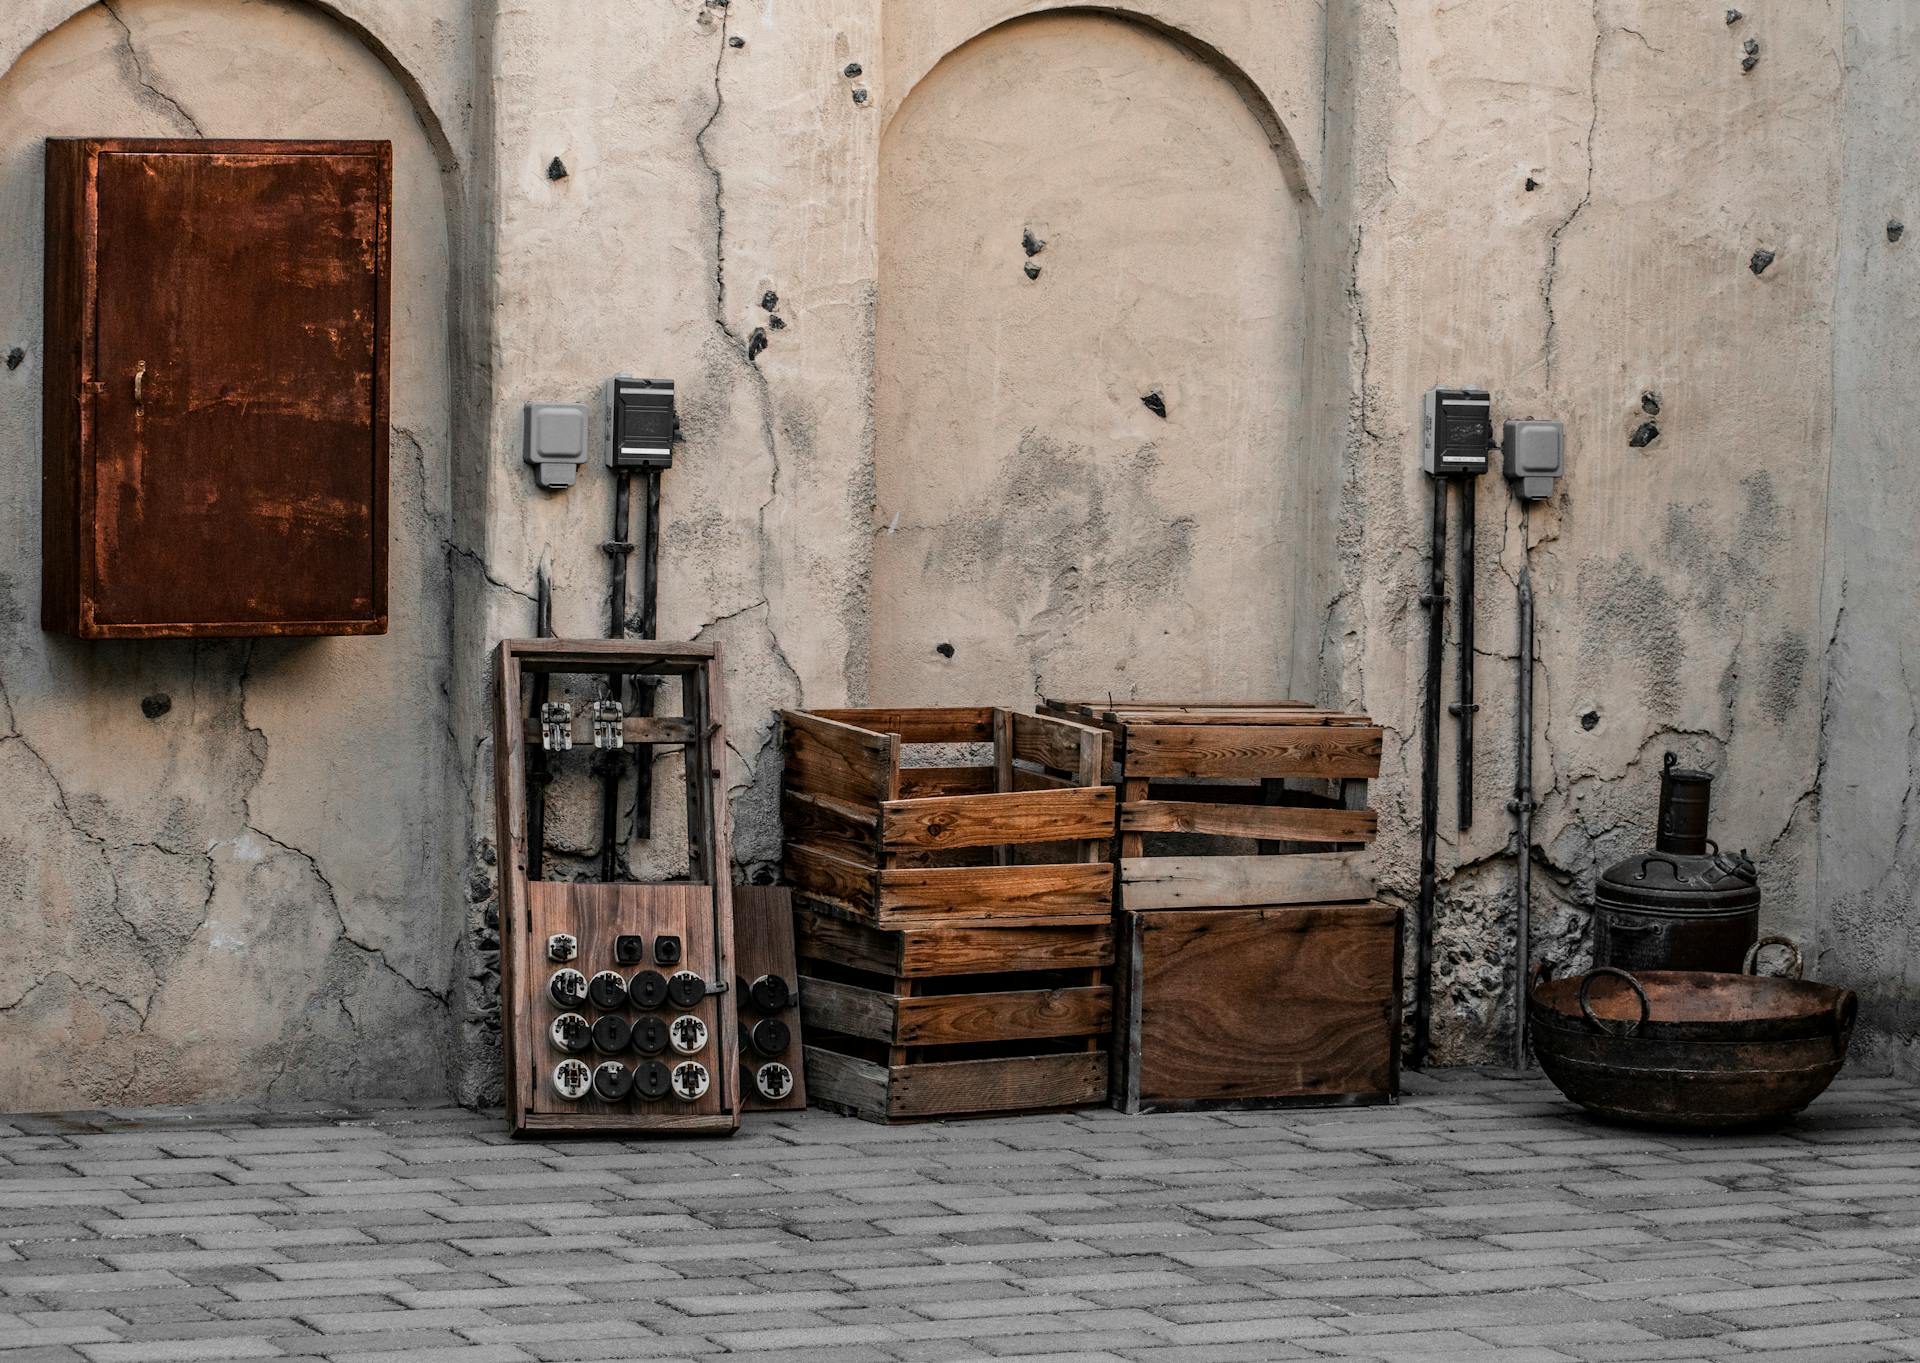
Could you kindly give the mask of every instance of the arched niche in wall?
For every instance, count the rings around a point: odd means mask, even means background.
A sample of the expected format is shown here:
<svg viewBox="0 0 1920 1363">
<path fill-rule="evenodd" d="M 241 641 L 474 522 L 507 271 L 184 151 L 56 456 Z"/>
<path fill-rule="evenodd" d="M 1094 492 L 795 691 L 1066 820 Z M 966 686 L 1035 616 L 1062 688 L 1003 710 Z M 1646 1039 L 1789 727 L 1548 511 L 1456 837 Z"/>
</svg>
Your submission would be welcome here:
<svg viewBox="0 0 1920 1363">
<path fill-rule="evenodd" d="M 1066 11 L 1016 19 L 985 32 L 946 56 L 903 101 L 882 135 L 876 377 L 876 521 L 869 695 L 878 703 L 1030 703 L 1035 694 L 1268 696 L 1285 692 L 1297 573 L 1291 536 L 1303 474 L 1303 202 L 1286 177 L 1270 128 L 1233 80 L 1169 33 L 1104 12 Z"/>
<path fill-rule="evenodd" d="M 0 77 L 0 242 L 0 353 L 23 352 L 0 376 L 0 802 L 22 816 L 0 839 L 0 919 L 10 934 L 0 961 L 0 1090 L 16 1108 L 62 1108 L 103 1101 L 369 1096 L 443 1091 L 450 1031 L 442 1002 L 461 926 L 448 808 L 459 808 L 442 725 L 419 707 L 449 684 L 452 627 L 445 545 L 449 511 L 449 250 L 446 141 L 416 103 L 418 92 L 356 26 L 296 0 L 121 0 L 84 8 L 32 43 Z M 43 139 L 74 136 L 383 138 L 394 144 L 390 551 L 392 627 L 388 636 L 348 639 L 78 644 L 38 629 Z"/>
</svg>

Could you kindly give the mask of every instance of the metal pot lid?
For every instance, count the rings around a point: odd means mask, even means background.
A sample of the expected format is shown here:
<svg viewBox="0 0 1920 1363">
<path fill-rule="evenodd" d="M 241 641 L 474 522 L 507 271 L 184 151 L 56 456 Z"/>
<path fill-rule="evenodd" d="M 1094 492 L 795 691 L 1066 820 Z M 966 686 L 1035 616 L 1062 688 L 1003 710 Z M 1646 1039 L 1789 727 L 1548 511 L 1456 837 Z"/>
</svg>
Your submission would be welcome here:
<svg viewBox="0 0 1920 1363">
<path fill-rule="evenodd" d="M 1717 908 L 1759 903 L 1756 867 L 1745 853 L 1724 853 L 1716 850 L 1708 856 L 1691 856 L 1655 851 L 1621 860 L 1601 874 L 1596 889 L 1597 897 L 1606 901 L 1677 907 L 1679 901 L 1707 901 Z"/>
</svg>

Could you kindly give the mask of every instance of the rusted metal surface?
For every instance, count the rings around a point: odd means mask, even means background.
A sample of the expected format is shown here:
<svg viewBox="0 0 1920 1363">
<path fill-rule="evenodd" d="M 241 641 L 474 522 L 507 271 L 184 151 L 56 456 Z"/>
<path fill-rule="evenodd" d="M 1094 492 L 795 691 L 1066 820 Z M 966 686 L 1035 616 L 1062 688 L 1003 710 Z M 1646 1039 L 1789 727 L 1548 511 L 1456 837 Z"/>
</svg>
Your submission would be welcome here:
<svg viewBox="0 0 1920 1363">
<path fill-rule="evenodd" d="M 48 142 L 48 242 L 45 625 L 92 638 L 380 633 L 386 628 L 391 150 L 387 143 L 87 139 Z"/>
<path fill-rule="evenodd" d="M 1656 849 L 1609 866 L 1595 884 L 1594 953 L 1595 963 L 1633 970 L 1740 971 L 1744 955 L 1757 938 L 1761 895 L 1754 866 L 1744 853 L 1723 853 L 1707 835 L 1712 778 L 1707 773 L 1680 768 L 1669 752 L 1663 773 Z"/>
<path fill-rule="evenodd" d="M 1528 1002 L 1532 1046 L 1545 1074 L 1569 1099 L 1600 1115 L 1633 1122 L 1701 1128 L 1734 1128 L 1778 1122 L 1801 1110 L 1823 1092 L 1844 1063 L 1856 1012 L 1855 995 L 1848 989 L 1795 979 L 1715 972 L 1655 971 L 1635 973 L 1603 966 L 1583 977 L 1553 980 L 1544 964 L 1536 971 Z"/>
</svg>

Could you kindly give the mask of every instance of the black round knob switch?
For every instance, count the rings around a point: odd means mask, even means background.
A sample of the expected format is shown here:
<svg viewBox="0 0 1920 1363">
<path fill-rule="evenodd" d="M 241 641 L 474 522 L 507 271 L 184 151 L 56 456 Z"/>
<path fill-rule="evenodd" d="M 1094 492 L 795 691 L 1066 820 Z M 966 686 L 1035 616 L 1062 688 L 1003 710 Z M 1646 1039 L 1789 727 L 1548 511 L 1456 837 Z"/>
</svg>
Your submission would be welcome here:
<svg viewBox="0 0 1920 1363">
<path fill-rule="evenodd" d="M 777 1012 L 786 1008 L 792 1003 L 792 992 L 788 982 L 782 977 L 770 974 L 758 977 L 749 985 L 749 998 L 754 1006 L 764 1012 Z"/>
<path fill-rule="evenodd" d="M 627 1049 L 631 1039 L 631 1026 L 625 1019 L 618 1015 L 603 1015 L 592 1024 L 592 1041 L 595 1049 L 605 1054 L 616 1054 Z"/>
<path fill-rule="evenodd" d="M 785 1053 L 791 1042 L 791 1029 L 787 1023 L 777 1018 L 763 1018 L 754 1024 L 750 1031 L 750 1041 L 754 1049 L 764 1055 L 775 1056 Z"/>
<path fill-rule="evenodd" d="M 632 1006 L 644 1010 L 659 1009 L 668 999 L 668 981 L 659 972 L 649 969 L 635 973 L 628 987 L 629 996 Z"/>
<path fill-rule="evenodd" d="M 588 986 L 588 998 L 595 1008 L 603 1010 L 617 1010 L 628 1006 L 628 987 L 622 976 L 613 971 L 600 971 L 594 975 Z"/>
<path fill-rule="evenodd" d="M 633 1070 L 633 1093 L 642 1099 L 655 1100 L 665 1098 L 671 1090 L 672 1078 L 670 1070 L 662 1061 L 649 1059 L 638 1063 Z"/>
</svg>

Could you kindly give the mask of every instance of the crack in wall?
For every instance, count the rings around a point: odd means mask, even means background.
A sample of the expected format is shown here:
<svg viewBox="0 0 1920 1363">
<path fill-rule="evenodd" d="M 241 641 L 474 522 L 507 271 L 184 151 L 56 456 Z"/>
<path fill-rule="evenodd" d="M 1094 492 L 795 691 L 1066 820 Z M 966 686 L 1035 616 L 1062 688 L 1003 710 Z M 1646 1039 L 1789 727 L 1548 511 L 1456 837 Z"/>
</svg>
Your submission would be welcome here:
<svg viewBox="0 0 1920 1363">
<path fill-rule="evenodd" d="M 132 30 L 120 11 L 119 0 L 100 0 L 101 7 L 121 29 L 126 54 L 134 82 L 150 97 L 147 102 L 170 114 L 185 123 L 195 138 L 205 136 L 198 122 L 175 97 L 154 83 L 135 43 Z"/>
<path fill-rule="evenodd" d="M 1548 258 L 1542 289 L 1542 296 L 1547 322 L 1544 341 L 1545 381 L 1548 388 L 1552 387 L 1558 352 L 1558 319 L 1554 304 L 1554 292 L 1557 282 L 1562 237 L 1591 202 L 1595 170 L 1595 145 L 1600 117 L 1600 64 L 1602 51 L 1607 34 L 1600 11 L 1600 0 L 1594 0 L 1592 8 L 1595 33 L 1590 66 L 1590 90 L 1591 112 L 1585 144 L 1586 175 L 1583 194 L 1572 210 L 1550 234 Z"/>
</svg>

